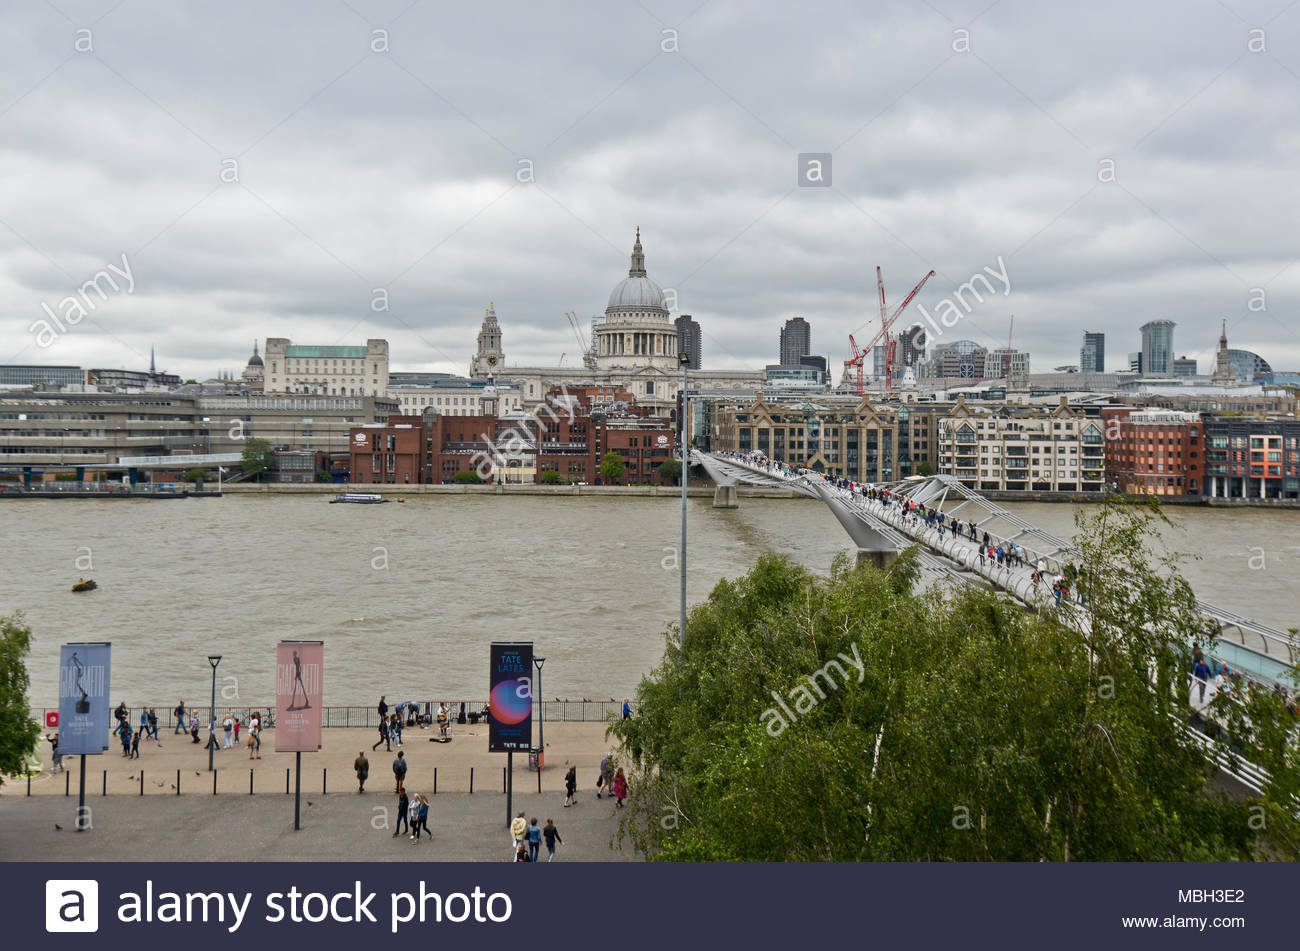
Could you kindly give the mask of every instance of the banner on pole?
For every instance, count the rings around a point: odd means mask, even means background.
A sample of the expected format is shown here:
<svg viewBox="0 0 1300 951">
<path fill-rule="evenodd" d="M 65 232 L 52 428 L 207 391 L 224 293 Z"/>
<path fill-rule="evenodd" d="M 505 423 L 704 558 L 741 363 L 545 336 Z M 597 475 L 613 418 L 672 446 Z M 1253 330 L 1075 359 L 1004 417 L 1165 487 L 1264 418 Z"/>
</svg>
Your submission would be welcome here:
<svg viewBox="0 0 1300 951">
<path fill-rule="evenodd" d="M 323 710 L 322 695 L 323 641 L 290 641 L 277 644 L 275 752 L 315 752 L 320 750 L 322 743 Z"/>
<path fill-rule="evenodd" d="M 98 755 L 108 749 L 110 730 L 110 690 L 111 644 L 107 642 L 66 644 L 61 647 L 59 683 L 59 737 L 58 752 L 63 755 L 89 754 Z"/>
<path fill-rule="evenodd" d="M 529 751 L 532 744 L 532 703 L 533 643 L 494 643 L 490 644 L 489 752 Z"/>
</svg>

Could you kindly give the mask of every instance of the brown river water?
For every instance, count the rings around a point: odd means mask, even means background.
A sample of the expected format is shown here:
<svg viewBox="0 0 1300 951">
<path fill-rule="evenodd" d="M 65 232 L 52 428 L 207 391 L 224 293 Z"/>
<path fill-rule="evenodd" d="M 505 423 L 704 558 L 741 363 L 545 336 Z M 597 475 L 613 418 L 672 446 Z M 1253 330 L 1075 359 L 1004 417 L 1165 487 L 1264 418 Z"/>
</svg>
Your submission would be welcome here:
<svg viewBox="0 0 1300 951">
<path fill-rule="evenodd" d="M 680 500 L 673 498 L 430 495 L 384 505 L 329 505 L 326 496 L 228 496 L 224 498 L 156 501 L 49 500 L 0 502 L 0 615 L 22 609 L 34 633 L 30 698 L 36 706 L 55 704 L 59 644 L 85 640 L 113 641 L 112 693 L 132 705 L 205 701 L 211 686 L 207 654 L 220 652 L 219 703 L 266 704 L 273 697 L 273 648 L 280 639 L 325 640 L 325 699 L 331 705 L 371 705 L 379 698 L 482 697 L 487 693 L 489 642 L 530 639 L 546 659 L 541 690 L 546 698 L 607 700 L 626 697 L 661 657 L 665 625 L 677 619 Z M 1300 623 L 1300 511 L 1170 508 L 1169 548 L 1203 555 L 1183 568 L 1199 596 L 1282 629 Z M 738 510 L 713 510 L 708 498 L 690 499 L 688 601 L 704 600 L 718 579 L 743 574 L 764 550 L 786 554 L 817 572 L 826 572 L 835 553 L 849 547 L 847 536 L 823 504 L 811 500 L 743 499 Z M 1051 533 L 1072 537 L 1074 505 L 1027 503 L 1007 506 Z M 83 574 L 100 583 L 96 592 L 74 595 L 69 588 Z"/>
</svg>

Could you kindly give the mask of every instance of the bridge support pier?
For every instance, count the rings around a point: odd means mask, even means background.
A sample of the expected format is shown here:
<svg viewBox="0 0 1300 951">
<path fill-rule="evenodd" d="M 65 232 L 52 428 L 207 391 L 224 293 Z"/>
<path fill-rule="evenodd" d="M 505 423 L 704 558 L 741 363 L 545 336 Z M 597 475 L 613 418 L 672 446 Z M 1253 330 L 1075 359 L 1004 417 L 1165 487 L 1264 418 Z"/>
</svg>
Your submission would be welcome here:
<svg viewBox="0 0 1300 951">
<path fill-rule="evenodd" d="M 712 507 L 716 509 L 735 509 L 739 507 L 739 502 L 737 486 L 733 485 L 716 485 Z"/>
<path fill-rule="evenodd" d="M 898 557 L 898 552 L 893 549 L 876 550 L 859 548 L 856 555 L 856 567 L 860 568 L 865 564 L 870 564 L 879 569 L 883 570 L 889 567 Z"/>
</svg>

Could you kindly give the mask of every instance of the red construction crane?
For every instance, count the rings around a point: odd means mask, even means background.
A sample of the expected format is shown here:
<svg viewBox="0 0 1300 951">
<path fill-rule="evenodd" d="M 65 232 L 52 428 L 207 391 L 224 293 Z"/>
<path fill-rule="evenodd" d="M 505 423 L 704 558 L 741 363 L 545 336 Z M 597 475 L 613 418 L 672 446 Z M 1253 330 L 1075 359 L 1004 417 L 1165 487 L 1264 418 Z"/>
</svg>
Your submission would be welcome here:
<svg viewBox="0 0 1300 951">
<path fill-rule="evenodd" d="M 881 328 L 865 348 L 860 349 L 850 334 L 850 344 L 853 357 L 849 360 L 844 361 L 846 368 L 851 366 L 856 368 L 856 394 L 864 395 L 864 375 L 863 364 L 866 357 L 883 339 L 885 348 L 885 391 L 887 395 L 892 389 L 897 341 L 890 332 L 895 321 L 935 272 L 931 270 L 922 278 L 893 313 L 886 316 L 887 309 L 881 269 L 878 265 L 877 272 L 881 319 Z"/>
</svg>

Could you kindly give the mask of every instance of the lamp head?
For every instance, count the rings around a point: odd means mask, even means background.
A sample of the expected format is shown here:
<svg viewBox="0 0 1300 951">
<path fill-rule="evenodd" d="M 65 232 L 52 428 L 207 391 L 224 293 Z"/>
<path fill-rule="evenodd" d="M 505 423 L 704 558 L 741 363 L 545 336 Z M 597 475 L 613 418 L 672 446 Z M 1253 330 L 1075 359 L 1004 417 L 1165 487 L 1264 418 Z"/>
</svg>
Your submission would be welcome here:
<svg viewBox="0 0 1300 951">
<path fill-rule="evenodd" d="M 216 669 L 222 659 L 222 655 L 208 655 L 208 661 L 214 670 Z"/>
<path fill-rule="evenodd" d="M 686 367 L 690 362 L 691 356 L 688 352 L 682 351 L 678 351 L 678 362 L 680 366 Z"/>
<path fill-rule="evenodd" d="M 540 670 L 545 662 L 546 658 L 541 656 L 534 656 L 533 661 L 536 667 Z"/>
</svg>

